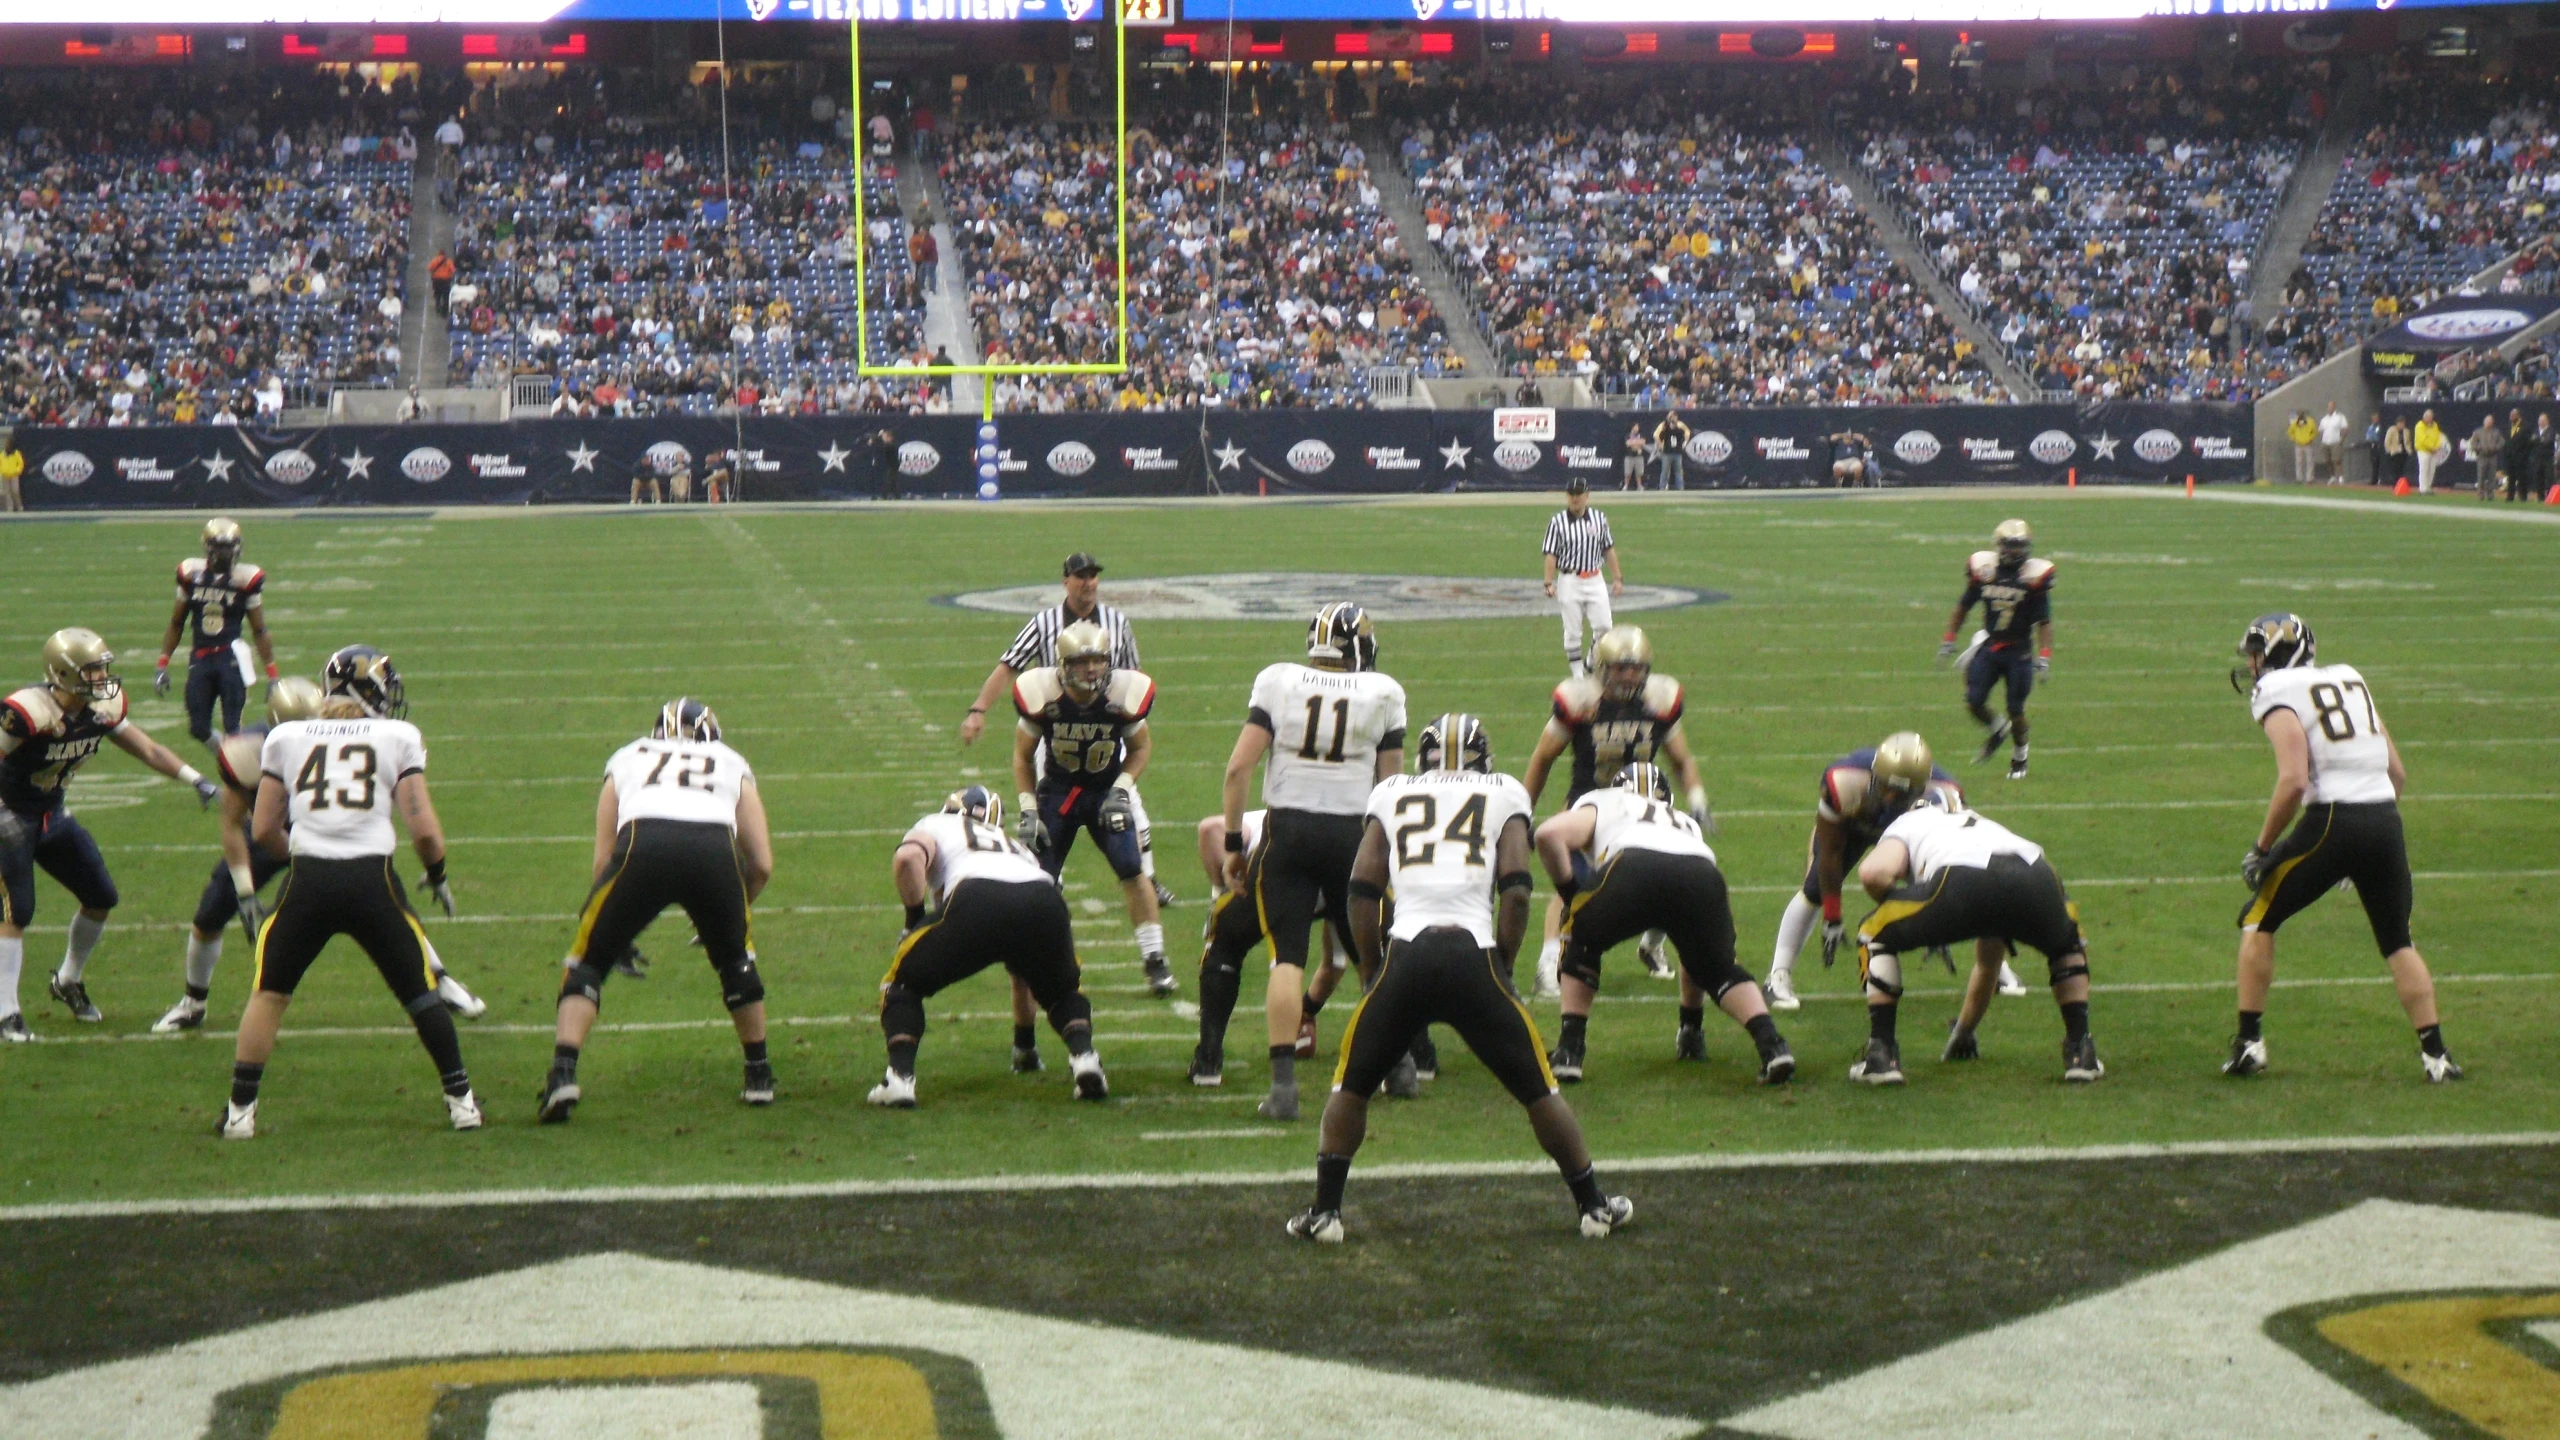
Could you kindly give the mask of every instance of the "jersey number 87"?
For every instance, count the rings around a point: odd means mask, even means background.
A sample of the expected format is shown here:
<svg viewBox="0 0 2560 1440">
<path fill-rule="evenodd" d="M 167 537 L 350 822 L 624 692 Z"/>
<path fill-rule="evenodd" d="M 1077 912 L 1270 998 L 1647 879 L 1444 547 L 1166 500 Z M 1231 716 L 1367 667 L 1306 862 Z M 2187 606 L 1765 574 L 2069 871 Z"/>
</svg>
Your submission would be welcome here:
<svg viewBox="0 0 2560 1440">
<path fill-rule="evenodd" d="M 2357 733 L 2354 715 L 2347 705 L 2344 691 L 2357 691 L 2361 699 L 2370 733 L 2379 733 L 2379 722 L 2367 688 L 2362 682 L 2347 682 L 2344 686 L 2323 682 L 2313 684 L 2309 690 L 2323 734 L 2331 741 L 2342 742 L 2354 739 Z"/>
<path fill-rule="evenodd" d="M 1394 831 L 1398 866 L 1429 866 L 1437 863 L 1438 842 L 1426 840 L 1417 846 L 1412 843 L 1415 836 L 1427 834 L 1438 823 L 1437 798 L 1426 792 L 1399 797 L 1394 808 L 1400 823 Z M 1486 798 L 1481 794 L 1468 797 L 1441 832 L 1441 840 L 1466 846 L 1465 866 L 1481 867 L 1486 864 Z M 1417 810 L 1418 816 L 1408 819 Z"/>
</svg>

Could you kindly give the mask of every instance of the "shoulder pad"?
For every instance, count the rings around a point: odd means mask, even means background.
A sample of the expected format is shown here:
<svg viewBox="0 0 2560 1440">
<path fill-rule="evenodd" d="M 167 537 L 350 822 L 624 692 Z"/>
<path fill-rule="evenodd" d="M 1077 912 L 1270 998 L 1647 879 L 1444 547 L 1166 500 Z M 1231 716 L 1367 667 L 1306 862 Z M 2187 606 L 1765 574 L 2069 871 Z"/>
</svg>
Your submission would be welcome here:
<svg viewBox="0 0 2560 1440">
<path fill-rule="evenodd" d="M 1997 570 L 1998 560 L 1996 551 L 1975 551 L 1967 561 L 1966 572 L 1969 582 L 1978 583 L 1992 579 Z"/>
<path fill-rule="evenodd" d="M 13 728 L 26 735 L 52 732 L 58 728 L 62 718 L 61 709 L 46 686 L 31 686 L 12 693 L 3 703 L 14 720 Z"/>
<path fill-rule="evenodd" d="M 256 731 L 246 731 L 224 737 L 216 749 L 215 756 L 222 778 L 233 788 L 244 793 L 253 793 L 259 784 L 264 733 Z"/>
<path fill-rule="evenodd" d="M 2055 566 L 2050 560 L 2039 558 L 2030 558 L 2021 566 L 2020 579 L 2031 588 L 2045 588 L 2050 586 L 2054 578 Z"/>
<path fill-rule="evenodd" d="M 1152 679 L 1142 671 L 1128 670 L 1113 670 L 1104 695 L 1107 702 L 1127 720 L 1134 721 L 1146 718 L 1152 707 L 1155 691 Z"/>
<path fill-rule="evenodd" d="M 1062 678 L 1056 666 L 1038 668 L 1024 673 L 1018 677 L 1014 686 L 1014 702 L 1018 712 L 1027 717 L 1040 716 L 1056 703 L 1063 691 Z"/>
<path fill-rule="evenodd" d="M 179 561 L 176 574 L 177 583 L 181 585 L 191 585 L 202 572 L 206 562 L 200 557 L 190 557 Z"/>
<path fill-rule="evenodd" d="M 1656 674 L 1649 677 L 1641 696 L 1645 709 L 1658 720 L 1667 723 L 1678 720 L 1683 710 L 1684 696 L 1681 684 L 1671 677 Z"/>
<path fill-rule="evenodd" d="M 1836 820 L 1861 813 L 1867 802 L 1872 771 L 1862 767 L 1835 765 L 1825 771 L 1818 811 L 1824 818 Z"/>
<path fill-rule="evenodd" d="M 262 585 L 265 577 L 262 568 L 256 565 L 246 565 L 235 568 L 236 588 L 243 592 L 256 590 Z"/>
<path fill-rule="evenodd" d="M 92 703 L 89 708 L 90 714 L 100 723 L 111 729 L 125 722 L 129 709 L 129 695 L 119 686 L 117 693 L 110 701 Z"/>
<path fill-rule="evenodd" d="M 1573 724 L 1586 723 L 1596 710 L 1601 694 L 1599 680 L 1588 676 L 1572 677 L 1559 684 L 1554 691 L 1554 712 L 1557 719 Z"/>
</svg>

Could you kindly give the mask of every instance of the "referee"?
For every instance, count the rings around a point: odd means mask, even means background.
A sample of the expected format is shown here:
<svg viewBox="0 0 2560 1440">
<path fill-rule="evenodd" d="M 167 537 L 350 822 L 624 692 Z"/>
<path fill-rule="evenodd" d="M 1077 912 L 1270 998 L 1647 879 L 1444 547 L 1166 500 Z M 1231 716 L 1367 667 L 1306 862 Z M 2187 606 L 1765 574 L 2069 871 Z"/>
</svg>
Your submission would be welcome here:
<svg viewBox="0 0 2560 1440">
<path fill-rule="evenodd" d="M 1587 481 L 1577 474 L 1566 481 L 1566 506 L 1550 519 L 1543 546 L 1544 592 L 1559 601 L 1562 613 L 1563 643 L 1570 674 L 1577 677 L 1591 673 L 1585 642 L 1594 643 L 1612 628 L 1611 597 L 1623 592 L 1623 579 L 1606 515 L 1590 507 Z M 1604 566 L 1608 574 L 1605 586 L 1600 577 Z"/>
</svg>

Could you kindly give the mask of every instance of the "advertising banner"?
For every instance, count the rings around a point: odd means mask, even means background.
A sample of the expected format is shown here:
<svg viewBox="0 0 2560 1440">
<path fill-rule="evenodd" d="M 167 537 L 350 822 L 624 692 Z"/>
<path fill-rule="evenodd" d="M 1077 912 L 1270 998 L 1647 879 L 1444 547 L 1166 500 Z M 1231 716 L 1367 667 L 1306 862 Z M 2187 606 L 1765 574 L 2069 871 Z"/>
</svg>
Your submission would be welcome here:
<svg viewBox="0 0 2560 1440">
<path fill-rule="evenodd" d="M 2410 379 L 2427 373 L 2449 356 L 2475 348 L 2499 345 L 2514 338 L 2560 309 L 2560 296 L 2541 294 L 2502 294 L 2494 295 L 2455 295 L 2441 298 L 2365 341 L 2362 350 L 2365 374 L 2375 379 Z"/>
</svg>

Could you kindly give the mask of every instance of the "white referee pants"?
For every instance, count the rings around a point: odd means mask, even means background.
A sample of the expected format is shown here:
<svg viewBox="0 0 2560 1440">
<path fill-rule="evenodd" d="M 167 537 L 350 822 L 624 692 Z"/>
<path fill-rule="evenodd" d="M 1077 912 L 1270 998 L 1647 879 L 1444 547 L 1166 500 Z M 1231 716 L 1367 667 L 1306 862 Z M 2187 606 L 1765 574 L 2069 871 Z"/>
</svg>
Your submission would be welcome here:
<svg viewBox="0 0 2560 1440">
<path fill-rule="evenodd" d="M 1559 573 L 1556 583 L 1556 597 L 1562 610 L 1563 645 L 1570 673 L 1577 676 L 1590 672 L 1586 643 L 1592 646 L 1613 627 L 1609 587 L 1604 577 Z"/>
</svg>

